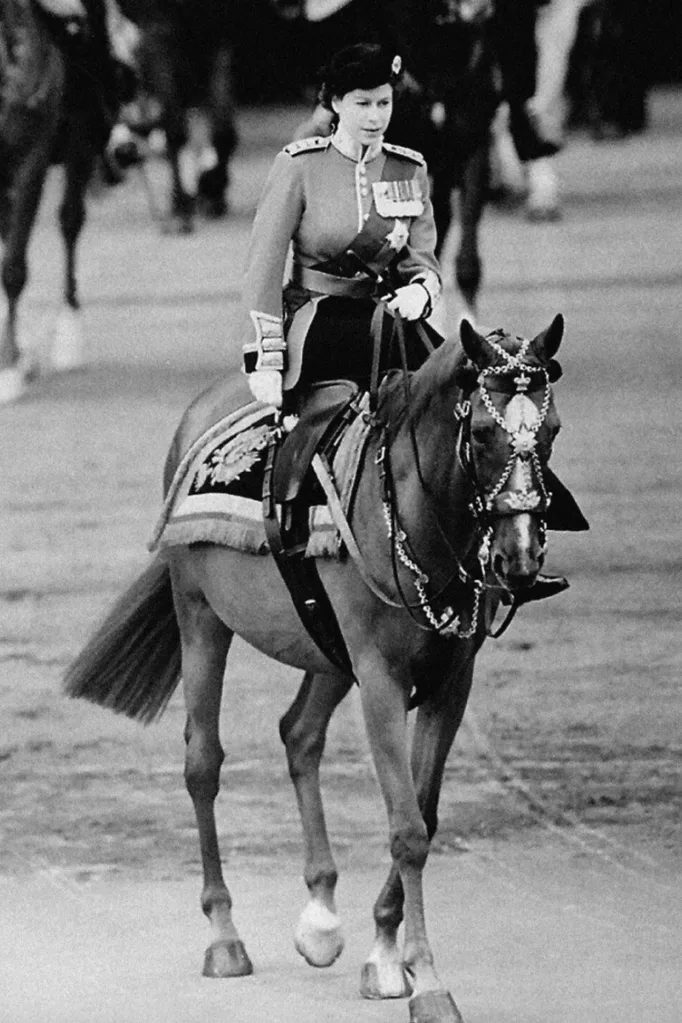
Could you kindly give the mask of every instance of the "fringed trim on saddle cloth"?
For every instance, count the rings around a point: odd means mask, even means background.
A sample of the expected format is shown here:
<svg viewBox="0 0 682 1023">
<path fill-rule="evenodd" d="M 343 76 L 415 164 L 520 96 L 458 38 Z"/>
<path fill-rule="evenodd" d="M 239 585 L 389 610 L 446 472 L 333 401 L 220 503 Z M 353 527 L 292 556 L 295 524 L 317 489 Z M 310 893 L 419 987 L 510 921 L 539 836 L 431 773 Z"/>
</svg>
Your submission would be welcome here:
<svg viewBox="0 0 682 1023">
<path fill-rule="evenodd" d="M 270 552 L 263 523 L 261 497 L 264 465 L 268 442 L 274 423 L 274 409 L 255 402 L 223 418 L 197 439 L 180 462 L 172 481 L 161 513 L 148 544 L 150 551 L 201 543 L 210 543 L 256 554 L 265 554 Z M 369 428 L 363 416 L 357 416 L 343 437 L 333 461 L 332 472 L 344 513 L 350 513 L 358 473 Z M 310 510 L 310 538 L 305 556 L 336 558 L 341 556 L 340 537 L 326 505 L 315 505 Z"/>
</svg>

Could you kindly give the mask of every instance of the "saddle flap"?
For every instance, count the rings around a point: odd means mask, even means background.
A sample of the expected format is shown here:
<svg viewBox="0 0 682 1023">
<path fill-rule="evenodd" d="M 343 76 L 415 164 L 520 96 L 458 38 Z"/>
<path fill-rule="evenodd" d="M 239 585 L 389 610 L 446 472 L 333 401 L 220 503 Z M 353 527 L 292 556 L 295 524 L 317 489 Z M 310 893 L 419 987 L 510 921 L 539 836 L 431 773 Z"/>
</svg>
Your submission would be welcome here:
<svg viewBox="0 0 682 1023">
<path fill-rule="evenodd" d="M 359 392 L 358 386 L 351 381 L 338 380 L 315 384 L 311 386 L 299 414 L 299 419 L 295 427 L 286 437 L 276 455 L 273 474 L 273 494 L 275 502 L 283 505 L 296 499 L 299 495 L 315 454 L 330 428 Z"/>
</svg>

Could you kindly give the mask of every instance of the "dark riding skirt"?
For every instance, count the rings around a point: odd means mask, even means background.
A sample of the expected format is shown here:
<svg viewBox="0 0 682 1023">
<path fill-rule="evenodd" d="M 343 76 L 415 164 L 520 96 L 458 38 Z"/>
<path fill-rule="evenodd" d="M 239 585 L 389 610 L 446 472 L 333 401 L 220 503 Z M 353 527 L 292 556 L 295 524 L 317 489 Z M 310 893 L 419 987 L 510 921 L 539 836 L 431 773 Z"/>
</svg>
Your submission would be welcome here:
<svg viewBox="0 0 682 1023">
<path fill-rule="evenodd" d="M 302 357 L 301 372 L 295 391 L 317 382 L 341 379 L 349 379 L 356 382 L 362 391 L 370 389 L 374 343 L 371 330 L 372 319 L 377 303 L 371 299 L 358 299 L 330 296 L 320 302 L 305 338 Z M 379 368 L 379 381 L 391 370 L 402 366 L 394 318 L 387 313 L 383 319 Z M 424 342 L 410 323 L 405 322 L 405 343 L 407 367 L 411 371 L 422 365 L 428 355 Z M 443 338 L 428 324 L 422 324 L 434 348 L 442 343 Z"/>
</svg>

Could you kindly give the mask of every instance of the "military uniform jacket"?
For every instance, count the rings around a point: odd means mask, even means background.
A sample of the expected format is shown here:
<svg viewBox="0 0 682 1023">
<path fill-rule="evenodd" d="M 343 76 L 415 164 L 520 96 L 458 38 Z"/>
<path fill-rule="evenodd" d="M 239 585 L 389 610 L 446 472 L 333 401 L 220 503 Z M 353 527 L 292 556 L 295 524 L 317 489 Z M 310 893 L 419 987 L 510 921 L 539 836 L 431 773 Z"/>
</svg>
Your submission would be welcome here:
<svg viewBox="0 0 682 1023">
<path fill-rule="evenodd" d="M 441 291 L 440 269 L 434 253 L 436 236 L 425 160 L 415 151 L 379 142 L 361 153 L 360 147 L 335 137 L 305 139 L 289 145 L 277 155 L 265 184 L 253 225 L 243 284 L 243 301 L 251 321 L 251 336 L 244 347 L 245 353 L 262 351 L 263 338 L 282 336 L 285 322 L 288 355 L 285 387 L 293 386 L 298 376 L 303 343 L 318 304 L 325 296 L 306 286 L 305 275 L 293 308 L 283 306 L 283 287 L 286 268 L 295 282 L 301 277 L 301 269 L 317 268 L 339 272 L 334 263 L 357 238 L 366 263 L 375 270 L 384 270 L 389 262 L 401 285 L 421 280 L 435 303 Z M 290 248 L 294 262 L 287 264 Z"/>
</svg>

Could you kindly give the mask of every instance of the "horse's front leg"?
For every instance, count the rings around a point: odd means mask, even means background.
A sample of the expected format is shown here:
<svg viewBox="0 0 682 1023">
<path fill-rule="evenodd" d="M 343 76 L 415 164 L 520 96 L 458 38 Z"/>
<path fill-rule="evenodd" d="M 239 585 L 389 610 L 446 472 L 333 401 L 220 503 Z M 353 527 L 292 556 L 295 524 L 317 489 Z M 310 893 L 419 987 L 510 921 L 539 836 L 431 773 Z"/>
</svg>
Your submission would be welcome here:
<svg viewBox="0 0 682 1023">
<path fill-rule="evenodd" d="M 12 177 L 2 182 L 2 197 L 0 201 L 0 226 L 4 248 L 2 263 L 2 284 L 7 302 L 7 312 L 0 336 L 0 405 L 16 400 L 23 392 L 28 373 L 22 362 L 22 353 L 18 336 L 18 311 L 20 299 L 28 279 L 27 253 L 29 240 L 39 206 L 48 169 L 55 131 L 43 129 L 43 133 Z"/>
<path fill-rule="evenodd" d="M 411 763 L 420 810 L 426 825 L 429 841 L 435 835 L 438 824 L 438 804 L 446 761 L 463 716 L 470 690 L 473 674 L 473 656 L 469 644 L 452 647 L 455 658 L 441 685 L 419 709 L 413 735 Z M 398 930 L 403 918 L 404 894 L 399 872 L 394 864 L 374 906 L 376 933 L 374 946 L 363 969 L 361 991 L 366 998 L 387 998 L 409 993 L 402 965 L 402 959 L 397 940 Z"/>
<path fill-rule="evenodd" d="M 227 193 L 230 179 L 229 164 L 238 142 L 234 96 L 233 46 L 229 44 L 221 44 L 215 58 L 212 77 L 210 82 L 207 108 L 210 120 L 210 148 L 207 153 L 211 159 L 211 164 L 200 169 L 197 188 L 199 209 L 204 216 L 213 219 L 225 216 L 228 211 Z"/>
<path fill-rule="evenodd" d="M 431 197 L 437 238 L 435 252 L 436 256 L 441 257 L 448 235 L 453 217 L 452 202 L 453 178 L 448 167 L 442 163 L 432 170 L 432 190 Z"/>
<path fill-rule="evenodd" d="M 65 262 L 63 304 L 57 321 L 50 362 L 54 369 L 67 370 L 79 367 L 83 362 L 83 342 L 77 279 L 77 246 L 86 218 L 86 192 L 93 170 L 95 158 L 94 149 L 89 139 L 87 125 L 75 123 L 71 128 L 67 144 L 64 168 L 64 189 L 59 211 L 59 220 L 64 249 Z"/>
<path fill-rule="evenodd" d="M 329 722 L 335 709 L 347 694 L 353 682 L 352 678 L 342 673 L 315 674 L 307 672 L 294 702 L 280 721 L 280 735 L 285 745 L 290 776 L 295 788 L 305 844 L 305 860 L 304 877 L 311 896 L 299 919 L 295 934 L 295 946 L 310 965 L 324 967 L 331 965 L 343 951 L 344 943 L 334 895 L 338 876 L 328 837 L 320 788 L 319 770 Z"/>
<path fill-rule="evenodd" d="M 412 681 L 396 662 L 390 667 L 377 655 L 365 655 L 359 659 L 358 672 L 364 717 L 377 773 L 388 813 L 391 856 L 404 893 L 405 905 L 405 931 L 403 961 L 413 992 L 410 1002 L 411 1023 L 461 1023 L 461 1017 L 450 995 L 441 982 L 436 971 L 426 929 L 422 877 L 429 850 L 429 834 L 419 804 L 407 749 L 407 704 Z"/>
<path fill-rule="evenodd" d="M 475 322 L 477 301 L 482 279 L 482 266 L 479 253 L 478 232 L 485 201 L 485 194 L 488 171 L 488 148 L 487 139 L 485 144 L 479 146 L 469 155 L 464 164 L 460 188 L 460 239 L 455 261 L 455 274 L 458 288 L 464 300 L 469 318 Z"/>
<path fill-rule="evenodd" d="M 195 197 L 190 188 L 188 166 L 192 165 L 191 172 L 194 176 L 194 154 L 185 154 L 185 145 L 188 137 L 184 122 L 184 113 L 182 114 L 183 124 L 179 126 L 180 111 L 171 115 L 167 123 L 166 134 L 167 161 L 170 174 L 170 202 L 169 209 L 162 225 L 163 234 L 188 234 L 193 232 L 195 228 L 194 218 L 195 204 Z M 184 174 L 181 162 L 182 155 L 188 156 L 187 165 Z"/>
<path fill-rule="evenodd" d="M 182 42 L 178 37 L 179 30 L 170 14 L 164 23 L 146 27 L 144 36 L 146 47 L 146 65 L 150 91 L 159 101 L 162 113 L 161 122 L 165 137 L 167 163 L 170 175 L 170 199 L 163 217 L 161 229 L 164 234 L 190 234 L 194 228 L 194 199 L 188 182 L 183 179 L 180 162 L 180 155 L 188 141 L 188 125 L 179 78 L 182 65 Z"/>
<path fill-rule="evenodd" d="M 185 783 L 193 803 L 198 827 L 203 870 L 202 909 L 212 925 L 213 940 L 206 952 L 203 973 L 209 977 L 227 977 L 248 975 L 254 970 L 232 919 L 232 900 L 223 876 L 214 809 L 220 782 L 220 771 L 224 758 L 219 736 L 219 717 L 225 664 L 233 634 L 213 612 L 202 593 L 187 579 L 181 566 L 177 563 L 171 567 L 174 601 L 181 639 L 183 680 L 187 714 L 185 734 L 186 749 Z"/>
</svg>

